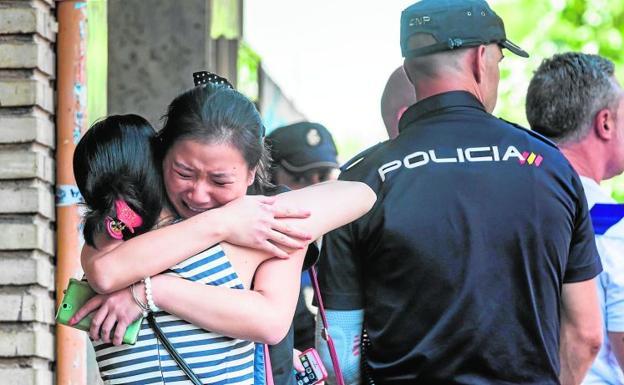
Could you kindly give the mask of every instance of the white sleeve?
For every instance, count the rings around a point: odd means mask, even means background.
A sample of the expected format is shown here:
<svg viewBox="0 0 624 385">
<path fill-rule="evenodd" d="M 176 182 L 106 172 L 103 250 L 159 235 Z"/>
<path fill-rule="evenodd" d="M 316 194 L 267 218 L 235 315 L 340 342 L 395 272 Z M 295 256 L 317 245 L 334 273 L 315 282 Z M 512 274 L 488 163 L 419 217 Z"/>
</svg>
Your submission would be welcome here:
<svg viewBox="0 0 624 385">
<path fill-rule="evenodd" d="M 333 310 L 326 310 L 326 314 L 330 330 L 330 334 L 334 343 L 341 370 L 346 384 L 349 385 L 360 385 L 360 347 L 364 313 L 363 309 L 343 311 Z M 321 332 L 323 328 L 323 324 L 319 313 L 316 317 L 315 345 L 321 359 L 329 375 L 328 383 L 332 384 L 336 384 L 334 370 L 326 341 L 321 338 Z"/>
<path fill-rule="evenodd" d="M 605 298 L 605 321 L 608 332 L 624 332 L 624 263 L 622 263 L 624 256 L 624 239 L 610 236 L 597 236 L 596 241 L 603 266 L 603 273 L 601 273 L 600 279 L 603 286 Z"/>
</svg>

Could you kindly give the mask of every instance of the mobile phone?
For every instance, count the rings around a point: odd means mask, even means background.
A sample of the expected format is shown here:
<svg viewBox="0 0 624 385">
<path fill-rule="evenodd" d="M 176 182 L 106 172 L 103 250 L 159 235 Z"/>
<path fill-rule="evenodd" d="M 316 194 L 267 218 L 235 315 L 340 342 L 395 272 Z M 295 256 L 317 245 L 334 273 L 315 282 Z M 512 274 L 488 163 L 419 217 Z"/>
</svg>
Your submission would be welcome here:
<svg viewBox="0 0 624 385">
<path fill-rule="evenodd" d="M 317 351 L 313 347 L 304 351 L 299 357 L 300 360 L 305 370 L 302 372 L 297 372 L 295 376 L 297 385 L 311 385 L 316 384 L 327 379 L 328 374 L 322 363 Z"/>
<path fill-rule="evenodd" d="M 92 313 L 86 316 L 75 325 L 68 325 L 69 321 L 78 310 L 90 299 L 97 294 L 89 285 L 88 282 L 70 278 L 68 286 L 64 293 L 64 295 L 56 314 L 56 321 L 61 324 L 79 329 L 85 331 L 89 331 L 92 318 Z M 131 345 L 136 343 L 141 327 L 141 323 L 144 317 L 141 317 L 128 326 L 123 337 L 123 343 Z"/>
</svg>

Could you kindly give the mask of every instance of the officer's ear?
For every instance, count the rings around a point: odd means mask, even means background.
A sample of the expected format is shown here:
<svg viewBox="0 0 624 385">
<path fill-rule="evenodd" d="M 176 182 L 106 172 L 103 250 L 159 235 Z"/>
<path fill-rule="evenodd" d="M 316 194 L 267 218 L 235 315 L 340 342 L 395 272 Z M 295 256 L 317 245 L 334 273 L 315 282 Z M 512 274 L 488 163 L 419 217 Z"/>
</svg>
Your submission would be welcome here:
<svg viewBox="0 0 624 385">
<path fill-rule="evenodd" d="M 593 123 L 593 127 L 597 137 L 601 139 L 606 141 L 611 140 L 614 134 L 615 122 L 615 117 L 613 112 L 608 108 L 603 108 L 596 113 Z"/>
<path fill-rule="evenodd" d="M 403 69 L 410 83 L 414 83 L 412 78 L 411 77 L 409 70 L 408 72 L 407 60 L 409 59 L 405 59 L 403 65 Z"/>
<path fill-rule="evenodd" d="M 487 68 L 487 51 L 485 45 L 480 45 L 474 49 L 474 57 L 472 61 L 472 70 L 474 78 L 479 85 L 484 81 Z"/>
</svg>

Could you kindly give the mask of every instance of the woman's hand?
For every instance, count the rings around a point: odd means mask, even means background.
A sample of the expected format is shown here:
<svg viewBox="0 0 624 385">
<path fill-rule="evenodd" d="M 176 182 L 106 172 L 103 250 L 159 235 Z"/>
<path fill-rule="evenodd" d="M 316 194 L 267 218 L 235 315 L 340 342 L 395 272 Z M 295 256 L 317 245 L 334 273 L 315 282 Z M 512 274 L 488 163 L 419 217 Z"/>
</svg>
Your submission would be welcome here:
<svg viewBox="0 0 624 385">
<path fill-rule="evenodd" d="M 303 353 L 297 349 L 293 349 L 293 365 L 294 369 L 298 372 L 304 372 L 305 370 L 302 363 L 300 359 L 300 355 Z"/>
<path fill-rule="evenodd" d="M 90 313 L 94 312 L 89 333 L 90 337 L 95 341 L 100 339 L 106 343 L 111 343 L 111 337 L 113 345 L 121 345 L 125 333 L 127 328 L 130 324 L 141 316 L 142 311 L 134 300 L 129 287 L 110 294 L 103 294 L 97 295 L 89 300 L 69 321 L 69 325 L 74 325 Z M 135 290 L 141 290 L 138 286 Z"/>
<path fill-rule="evenodd" d="M 222 207 L 222 219 L 225 230 L 224 241 L 234 244 L 264 251 L 281 258 L 287 258 L 290 251 L 305 248 L 312 239 L 311 235 L 299 230 L 291 225 L 279 220 L 281 218 L 297 218 L 301 219 L 309 217 L 309 211 L 277 204 L 275 197 L 257 196 L 244 196 L 233 201 Z"/>
</svg>

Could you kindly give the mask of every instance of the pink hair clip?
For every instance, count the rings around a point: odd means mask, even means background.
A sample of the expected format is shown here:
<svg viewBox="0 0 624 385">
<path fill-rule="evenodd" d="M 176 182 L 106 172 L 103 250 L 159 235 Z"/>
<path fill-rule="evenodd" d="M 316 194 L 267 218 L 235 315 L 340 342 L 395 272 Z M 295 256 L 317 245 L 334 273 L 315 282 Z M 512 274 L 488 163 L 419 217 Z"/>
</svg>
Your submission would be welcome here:
<svg viewBox="0 0 624 385">
<path fill-rule="evenodd" d="M 124 200 L 119 199 L 115 201 L 115 208 L 117 216 L 117 220 L 107 216 L 105 222 L 107 231 L 112 238 L 121 240 L 123 236 L 122 231 L 127 227 L 131 233 L 134 233 L 134 228 L 142 226 L 142 218 L 131 209 Z"/>
</svg>

